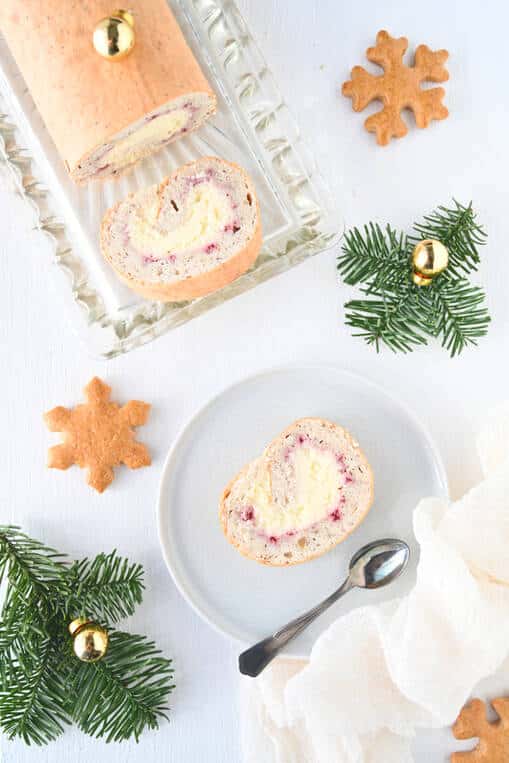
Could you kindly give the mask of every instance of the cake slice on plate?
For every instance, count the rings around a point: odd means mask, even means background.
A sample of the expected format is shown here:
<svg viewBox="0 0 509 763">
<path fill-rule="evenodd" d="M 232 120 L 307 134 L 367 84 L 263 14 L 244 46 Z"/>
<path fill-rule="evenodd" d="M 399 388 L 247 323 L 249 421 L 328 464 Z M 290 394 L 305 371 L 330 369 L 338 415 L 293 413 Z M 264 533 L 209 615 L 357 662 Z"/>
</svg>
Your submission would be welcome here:
<svg viewBox="0 0 509 763">
<path fill-rule="evenodd" d="M 264 564 L 276 566 L 290 565 L 309 560 L 326 552 L 345 539 L 363 521 L 373 502 L 373 476 L 371 468 L 359 445 L 344 428 L 326 420 L 317 418 L 304 418 L 295 422 L 270 443 L 262 455 L 244 467 L 226 488 L 220 501 L 220 520 L 227 539 L 244 555 Z"/>
</svg>

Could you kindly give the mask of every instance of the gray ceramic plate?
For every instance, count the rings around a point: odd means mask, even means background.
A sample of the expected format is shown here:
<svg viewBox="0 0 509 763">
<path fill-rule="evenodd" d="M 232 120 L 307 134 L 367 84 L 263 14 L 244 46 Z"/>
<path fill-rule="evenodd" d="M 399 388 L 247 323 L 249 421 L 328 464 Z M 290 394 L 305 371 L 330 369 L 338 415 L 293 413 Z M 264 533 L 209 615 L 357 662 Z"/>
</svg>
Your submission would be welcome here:
<svg viewBox="0 0 509 763">
<path fill-rule="evenodd" d="M 447 494 L 447 482 L 439 453 L 424 428 L 408 410 L 381 388 L 363 378 L 328 366 L 299 366 L 268 371 L 231 386 L 201 409 L 183 430 L 167 457 L 160 490 L 159 509 L 160 539 L 166 563 L 178 588 L 203 619 L 221 632 L 244 643 L 255 642 L 311 606 L 338 586 L 345 575 L 350 557 L 358 547 L 376 538 L 391 536 L 406 539 L 413 551 L 410 569 L 389 588 L 378 591 L 354 591 L 335 606 L 288 647 L 288 655 L 307 656 L 318 634 L 341 613 L 361 605 L 395 597 L 409 590 L 413 582 L 418 555 L 412 529 L 412 512 L 421 497 Z M 289 568 L 268 568 L 241 556 L 225 539 L 218 521 L 218 501 L 223 488 L 245 463 L 260 454 L 268 442 L 295 419 L 305 416 L 320 416 L 342 424 L 356 436 L 373 467 L 375 478 L 375 502 L 366 520 L 343 544 L 316 560 Z"/>
</svg>

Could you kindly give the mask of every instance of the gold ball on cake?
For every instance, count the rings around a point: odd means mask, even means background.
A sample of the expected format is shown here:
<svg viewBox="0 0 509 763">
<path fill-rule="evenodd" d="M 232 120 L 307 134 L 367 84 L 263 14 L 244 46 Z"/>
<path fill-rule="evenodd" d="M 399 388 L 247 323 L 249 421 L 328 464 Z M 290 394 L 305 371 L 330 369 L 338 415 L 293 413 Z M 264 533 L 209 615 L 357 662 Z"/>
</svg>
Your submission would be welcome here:
<svg viewBox="0 0 509 763">
<path fill-rule="evenodd" d="M 129 11 L 121 10 L 114 10 L 111 15 L 100 20 L 94 29 L 93 38 L 93 44 L 96 51 L 103 57 L 111 61 L 117 61 L 122 59 L 130 53 L 134 46 L 135 42 L 134 19 L 132 14 Z"/>
<path fill-rule="evenodd" d="M 420 286 L 429 285 L 435 277 L 446 269 L 449 261 L 449 256 L 447 248 L 439 241 L 434 239 L 425 239 L 417 244 L 413 251 L 412 258 L 412 262 L 414 270 L 413 279 L 414 284 Z"/>
<path fill-rule="evenodd" d="M 106 630 L 101 626 L 84 618 L 77 618 L 70 623 L 68 627 L 73 643 L 73 650 L 78 659 L 85 662 L 95 662 L 103 658 L 107 651 L 109 638 Z"/>
</svg>

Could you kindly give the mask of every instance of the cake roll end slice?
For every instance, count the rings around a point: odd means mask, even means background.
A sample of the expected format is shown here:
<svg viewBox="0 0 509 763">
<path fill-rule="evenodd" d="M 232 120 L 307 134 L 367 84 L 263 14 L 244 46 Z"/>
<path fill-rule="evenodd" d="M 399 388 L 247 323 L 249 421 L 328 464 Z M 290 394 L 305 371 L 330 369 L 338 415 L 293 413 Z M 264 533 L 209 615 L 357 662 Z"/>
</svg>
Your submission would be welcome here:
<svg viewBox="0 0 509 763">
<path fill-rule="evenodd" d="M 86 183 L 91 180 L 102 180 L 117 177 L 130 169 L 142 159 L 154 153 L 168 144 L 198 129 L 216 111 L 216 96 L 211 92 L 194 92 L 180 96 L 150 112 L 85 155 L 74 168 L 70 169 L 71 178 L 78 184 Z"/>
</svg>

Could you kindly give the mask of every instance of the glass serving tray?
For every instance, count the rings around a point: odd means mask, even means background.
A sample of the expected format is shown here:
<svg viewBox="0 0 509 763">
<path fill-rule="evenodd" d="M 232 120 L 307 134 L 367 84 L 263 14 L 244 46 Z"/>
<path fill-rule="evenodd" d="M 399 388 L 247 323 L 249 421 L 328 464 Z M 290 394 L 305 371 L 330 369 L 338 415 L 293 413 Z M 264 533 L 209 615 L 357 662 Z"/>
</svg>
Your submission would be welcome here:
<svg viewBox="0 0 509 763">
<path fill-rule="evenodd" d="M 36 225 L 50 237 L 57 271 L 64 271 L 67 277 L 57 279 L 64 297 L 71 305 L 71 322 L 92 353 L 107 358 L 131 350 L 232 297 L 285 270 L 332 245 L 341 230 L 338 214 L 330 207 L 330 197 L 271 74 L 234 2 L 227 0 L 171 0 L 171 6 L 188 41 L 218 97 L 218 113 L 200 129 L 139 163 L 133 172 L 117 180 L 77 187 L 71 182 L 4 40 L 0 37 L 0 161 L 34 211 Z M 159 181 L 177 167 L 200 156 L 212 154 L 242 164 L 254 179 L 260 201 L 264 234 L 263 248 L 253 268 L 228 286 L 208 296 L 185 303 L 162 303 L 146 301 L 123 286 L 101 256 L 98 243 L 100 222 L 106 209 L 132 191 Z"/>
</svg>

